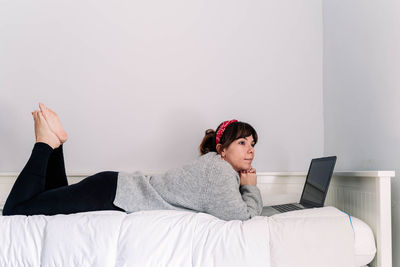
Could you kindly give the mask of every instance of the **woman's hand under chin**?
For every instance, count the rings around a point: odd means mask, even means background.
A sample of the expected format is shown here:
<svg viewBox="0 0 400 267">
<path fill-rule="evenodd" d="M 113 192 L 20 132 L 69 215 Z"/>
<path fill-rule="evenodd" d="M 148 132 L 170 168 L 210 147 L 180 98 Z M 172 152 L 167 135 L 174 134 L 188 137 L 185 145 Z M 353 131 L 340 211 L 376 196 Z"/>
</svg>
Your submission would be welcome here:
<svg viewBox="0 0 400 267">
<path fill-rule="evenodd" d="M 252 185 L 256 186 L 257 182 L 257 178 L 256 171 L 254 168 L 250 168 L 249 170 L 243 170 L 239 172 L 240 176 L 240 184 L 241 186 L 248 185 Z"/>
</svg>

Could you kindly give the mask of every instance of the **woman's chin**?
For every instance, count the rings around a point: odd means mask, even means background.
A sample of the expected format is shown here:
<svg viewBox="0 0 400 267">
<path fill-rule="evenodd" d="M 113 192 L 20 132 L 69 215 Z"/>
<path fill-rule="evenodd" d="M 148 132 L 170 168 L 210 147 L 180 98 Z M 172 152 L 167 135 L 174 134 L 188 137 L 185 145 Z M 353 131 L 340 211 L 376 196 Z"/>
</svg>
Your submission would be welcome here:
<svg viewBox="0 0 400 267">
<path fill-rule="evenodd" d="M 241 166 L 240 171 L 247 171 L 251 169 L 251 164 L 243 166 Z"/>
<path fill-rule="evenodd" d="M 245 165 L 246 170 L 250 170 L 252 167 L 251 162 Z"/>
</svg>

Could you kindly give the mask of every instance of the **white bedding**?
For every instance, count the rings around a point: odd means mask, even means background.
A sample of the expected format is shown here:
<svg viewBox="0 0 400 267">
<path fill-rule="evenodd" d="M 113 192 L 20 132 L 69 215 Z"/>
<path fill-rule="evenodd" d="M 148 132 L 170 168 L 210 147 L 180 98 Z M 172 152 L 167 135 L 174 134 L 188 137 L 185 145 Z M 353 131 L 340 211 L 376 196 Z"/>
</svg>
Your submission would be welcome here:
<svg viewBox="0 0 400 267">
<path fill-rule="evenodd" d="M 292 266 L 303 267 L 352 267 L 356 266 L 354 235 L 348 216 L 334 207 L 298 211 L 266 217 L 259 216 L 247 221 L 224 221 L 208 214 L 183 211 L 162 210 L 154 211 L 144 211 L 128 214 L 116 211 L 101 211 L 80 213 L 68 215 L 4 216 L 0 216 L 0 266 L 119 266 L 208 266 L 242 266 L 285 267 Z"/>
</svg>

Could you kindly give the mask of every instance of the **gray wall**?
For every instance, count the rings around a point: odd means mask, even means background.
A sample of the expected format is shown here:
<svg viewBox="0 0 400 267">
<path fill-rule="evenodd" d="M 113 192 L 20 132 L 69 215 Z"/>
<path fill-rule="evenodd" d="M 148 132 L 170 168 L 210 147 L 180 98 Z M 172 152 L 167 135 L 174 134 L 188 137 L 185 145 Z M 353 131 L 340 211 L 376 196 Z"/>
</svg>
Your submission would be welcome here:
<svg viewBox="0 0 400 267">
<path fill-rule="evenodd" d="M 393 170 L 397 171 L 397 177 L 392 180 L 392 219 L 393 241 L 393 266 L 400 266 L 400 256 L 398 252 L 400 248 L 400 212 L 399 208 L 400 182 L 398 178 L 400 171 L 400 33 L 400 2 L 396 0 L 375 1 L 351 0 L 324 0 L 323 5 L 324 35 L 324 112 L 325 134 L 325 154 L 338 154 L 337 170 Z"/>
<path fill-rule="evenodd" d="M 185 163 L 198 155 L 197 148 L 207 128 L 216 128 L 221 121 L 233 118 L 249 122 L 257 129 L 260 137 L 256 150 L 255 168 L 260 171 L 306 171 L 310 158 L 323 155 L 322 70 L 322 6 L 320 0 L 280 1 L 185 1 L 181 0 L 123 1 L 8 1 L 0 0 L 0 149 L 0 172 L 20 171 L 26 161 L 34 143 L 33 123 L 30 113 L 40 100 L 58 112 L 70 137 L 64 148 L 68 172 L 91 172 L 103 170 L 146 171 L 162 171 Z"/>
</svg>

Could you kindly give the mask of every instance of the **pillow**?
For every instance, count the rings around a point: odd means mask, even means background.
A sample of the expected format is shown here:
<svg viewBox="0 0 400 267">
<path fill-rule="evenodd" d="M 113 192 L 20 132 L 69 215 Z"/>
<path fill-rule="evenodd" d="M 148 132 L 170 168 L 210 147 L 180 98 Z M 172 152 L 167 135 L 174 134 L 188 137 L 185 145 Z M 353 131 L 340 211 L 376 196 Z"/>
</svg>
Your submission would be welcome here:
<svg viewBox="0 0 400 267">
<path fill-rule="evenodd" d="M 376 249 L 374 236 L 372 231 L 370 227 L 366 223 L 355 217 L 351 216 L 351 220 L 354 232 L 355 240 L 355 258 L 356 266 L 363 266 L 369 264 L 374 258 L 376 253 Z"/>
</svg>

